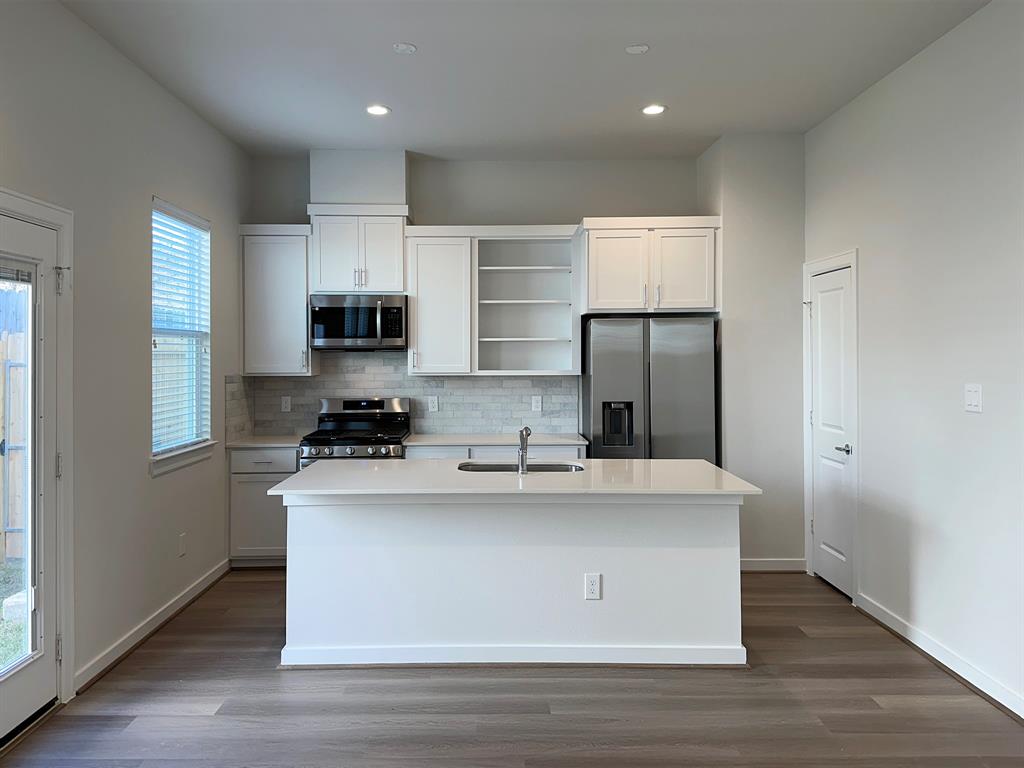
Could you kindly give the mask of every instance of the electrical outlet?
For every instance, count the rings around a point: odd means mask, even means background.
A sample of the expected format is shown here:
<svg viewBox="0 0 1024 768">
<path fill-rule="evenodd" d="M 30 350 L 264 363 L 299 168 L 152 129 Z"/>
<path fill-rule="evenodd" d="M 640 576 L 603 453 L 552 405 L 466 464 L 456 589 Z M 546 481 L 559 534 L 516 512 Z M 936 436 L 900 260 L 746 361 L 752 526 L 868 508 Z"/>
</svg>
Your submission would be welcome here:
<svg viewBox="0 0 1024 768">
<path fill-rule="evenodd" d="M 427 396 L 428 410 L 430 412 L 438 412 L 439 408 L 438 396 L 434 395 L 429 395 L 431 396 Z"/>
<path fill-rule="evenodd" d="M 602 575 L 599 573 L 585 573 L 585 600 L 602 600 Z"/>
<path fill-rule="evenodd" d="M 185 557 L 187 552 L 186 543 L 186 532 L 180 532 L 178 539 L 178 558 Z"/>
<path fill-rule="evenodd" d="M 982 412 L 982 384 L 967 383 L 964 387 L 964 410 L 968 412 L 978 413 Z"/>
<path fill-rule="evenodd" d="M 291 412 L 292 408 L 291 396 L 286 395 L 281 397 L 281 402 L 280 409 L 282 413 L 287 413 Z"/>
<path fill-rule="evenodd" d="M 533 395 L 532 398 L 532 411 L 537 412 L 542 412 L 542 395 Z"/>
</svg>

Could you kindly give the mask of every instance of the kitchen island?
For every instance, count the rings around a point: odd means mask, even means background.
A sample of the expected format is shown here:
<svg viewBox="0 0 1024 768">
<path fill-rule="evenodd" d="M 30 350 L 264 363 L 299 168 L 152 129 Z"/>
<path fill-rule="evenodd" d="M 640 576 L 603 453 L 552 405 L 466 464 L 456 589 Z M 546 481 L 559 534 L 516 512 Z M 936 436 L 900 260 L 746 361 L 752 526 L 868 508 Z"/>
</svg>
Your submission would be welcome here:
<svg viewBox="0 0 1024 768">
<path fill-rule="evenodd" d="M 280 661 L 286 666 L 477 663 L 744 664 L 740 620 L 739 508 L 744 498 L 761 490 L 703 460 L 576 460 L 584 471 L 526 474 L 461 471 L 457 460 L 319 461 L 268 491 L 282 497 L 287 510 L 287 637 Z"/>
</svg>

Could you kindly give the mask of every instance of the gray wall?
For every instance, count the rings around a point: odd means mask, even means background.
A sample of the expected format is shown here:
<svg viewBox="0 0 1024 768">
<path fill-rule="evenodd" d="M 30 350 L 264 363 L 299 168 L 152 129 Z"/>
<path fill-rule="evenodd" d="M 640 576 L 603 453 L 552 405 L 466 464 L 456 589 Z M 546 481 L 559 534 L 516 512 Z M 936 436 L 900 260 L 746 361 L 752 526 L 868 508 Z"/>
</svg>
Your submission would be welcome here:
<svg viewBox="0 0 1024 768">
<path fill-rule="evenodd" d="M 1024 486 L 1020 480 L 1024 456 L 1024 356 L 1024 224 L 1024 3 L 996 0 L 807 134 L 806 257 L 810 260 L 856 248 L 859 256 L 860 508 L 860 578 L 858 602 L 919 643 L 955 671 L 1024 715 Z M 984 414 L 964 413 L 963 392 L 967 381 L 984 385 Z"/>
<path fill-rule="evenodd" d="M 723 289 L 721 319 L 721 394 L 723 463 L 725 468 L 764 489 L 764 496 L 747 498 L 741 511 L 741 547 L 746 566 L 803 568 L 802 391 L 802 269 L 804 249 L 804 192 L 803 137 L 798 134 L 759 134 L 723 137 L 699 159 L 702 213 L 722 215 L 721 272 Z"/>
<path fill-rule="evenodd" d="M 566 161 L 514 161 L 438 160 L 414 155 L 410 162 L 410 203 L 415 224 L 423 225 L 446 224 L 484 225 L 507 224 L 573 224 L 588 216 L 686 215 L 693 213 L 697 201 L 695 161 L 690 158 Z"/>
<path fill-rule="evenodd" d="M 587 216 L 618 215 L 685 215 L 694 213 L 698 202 L 696 162 L 690 158 L 570 161 L 446 161 L 411 155 L 408 168 L 409 202 L 415 224 L 572 224 Z M 246 220 L 250 223 L 307 223 L 306 206 L 309 201 L 309 164 L 307 155 L 276 157 L 254 157 L 252 163 L 252 182 Z"/>
<path fill-rule="evenodd" d="M 264 377 L 251 379 L 248 392 L 256 434 L 281 434 L 304 433 L 315 427 L 320 397 L 363 397 L 375 395 L 412 398 L 413 430 L 418 433 L 491 433 L 512 432 L 527 424 L 538 432 L 577 433 L 577 377 L 475 377 L 471 376 L 429 377 L 407 375 L 407 352 L 345 352 L 320 354 L 321 374 L 312 378 Z M 280 399 L 283 394 L 292 396 L 292 413 L 280 413 Z M 440 409 L 433 413 L 427 412 L 427 395 L 437 395 Z M 543 396 L 543 412 L 531 412 L 532 395 Z M 242 396 L 240 385 L 235 385 L 234 394 Z"/>
<path fill-rule="evenodd" d="M 238 226 L 246 190 L 247 158 L 233 144 L 157 84 L 57 2 L 0 3 L 0 184 L 74 211 L 74 391 L 76 672 L 88 675 L 120 653 L 117 644 L 139 624 L 226 559 L 226 507 L 224 450 L 215 450 L 213 457 L 154 479 L 149 475 L 151 363 L 151 199 L 154 194 L 212 221 L 211 270 L 213 402 L 213 439 L 224 440 L 224 375 L 238 371 Z M 188 555 L 178 558 L 178 535 L 187 533 Z"/>
</svg>

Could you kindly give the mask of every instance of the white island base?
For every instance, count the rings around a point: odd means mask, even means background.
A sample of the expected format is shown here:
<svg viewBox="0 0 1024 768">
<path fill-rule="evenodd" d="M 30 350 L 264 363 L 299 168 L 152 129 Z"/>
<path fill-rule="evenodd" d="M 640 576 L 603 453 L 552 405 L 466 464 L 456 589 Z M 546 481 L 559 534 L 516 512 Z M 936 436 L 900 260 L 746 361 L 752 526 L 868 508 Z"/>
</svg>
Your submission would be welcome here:
<svg viewBox="0 0 1024 768">
<path fill-rule="evenodd" d="M 482 663 L 544 663 L 740 665 L 747 657 L 741 641 L 739 510 L 744 495 L 761 491 L 704 461 L 583 460 L 584 473 L 514 475 L 459 472 L 456 460 L 320 461 L 273 488 L 288 507 L 287 637 L 280 661 L 285 666 Z M 586 599 L 585 574 L 602 574 L 601 600 Z"/>
</svg>

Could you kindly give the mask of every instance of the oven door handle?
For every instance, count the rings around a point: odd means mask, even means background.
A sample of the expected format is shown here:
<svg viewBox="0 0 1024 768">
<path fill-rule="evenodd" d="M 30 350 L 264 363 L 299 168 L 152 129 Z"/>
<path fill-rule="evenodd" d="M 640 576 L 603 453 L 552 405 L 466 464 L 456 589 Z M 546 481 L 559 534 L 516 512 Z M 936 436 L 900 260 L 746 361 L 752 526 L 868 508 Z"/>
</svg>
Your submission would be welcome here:
<svg viewBox="0 0 1024 768">
<path fill-rule="evenodd" d="M 383 299 L 377 299 L 377 311 L 376 315 L 377 327 L 377 343 L 379 347 L 382 343 L 383 339 L 382 333 L 383 329 L 382 327 L 383 321 L 382 317 L 383 311 Z"/>
</svg>

